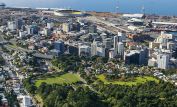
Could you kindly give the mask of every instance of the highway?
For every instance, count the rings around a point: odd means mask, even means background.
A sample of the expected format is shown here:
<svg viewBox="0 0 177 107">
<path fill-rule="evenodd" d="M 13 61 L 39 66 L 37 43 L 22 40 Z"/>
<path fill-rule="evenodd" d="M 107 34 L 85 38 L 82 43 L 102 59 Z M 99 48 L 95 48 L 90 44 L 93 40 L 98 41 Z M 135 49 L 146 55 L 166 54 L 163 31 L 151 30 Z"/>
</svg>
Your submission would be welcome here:
<svg viewBox="0 0 177 107">
<path fill-rule="evenodd" d="M 93 16 L 89 16 L 89 17 L 82 18 L 84 19 L 92 22 L 96 24 L 97 26 L 102 27 L 111 31 L 112 32 L 117 34 L 118 31 L 124 31 L 122 32 L 130 33 L 131 31 L 127 29 L 122 27 L 118 27 L 114 24 L 107 21 L 102 20 L 97 18 Z"/>
</svg>

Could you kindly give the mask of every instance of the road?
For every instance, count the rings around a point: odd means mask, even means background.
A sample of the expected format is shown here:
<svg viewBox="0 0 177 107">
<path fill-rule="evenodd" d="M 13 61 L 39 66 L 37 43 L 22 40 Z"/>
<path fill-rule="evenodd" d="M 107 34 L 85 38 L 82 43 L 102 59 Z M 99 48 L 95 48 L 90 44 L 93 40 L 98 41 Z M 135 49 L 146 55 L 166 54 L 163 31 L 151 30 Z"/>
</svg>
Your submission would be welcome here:
<svg viewBox="0 0 177 107">
<path fill-rule="evenodd" d="M 12 80 L 15 79 L 20 80 L 20 82 L 18 83 L 14 83 L 13 81 L 12 87 L 9 88 L 15 90 L 15 89 L 19 89 L 19 93 L 15 93 L 18 95 L 23 94 L 21 95 L 26 95 L 30 96 L 30 95 L 26 90 L 23 85 L 22 80 L 23 75 L 18 72 L 19 70 L 18 71 L 19 68 L 15 65 L 12 63 L 13 58 L 14 60 L 13 56 L 12 56 L 7 53 L 0 51 L 0 53 L 5 60 L 5 64 L 6 65 L 2 66 L 4 70 L 8 71 L 9 75 Z M 37 104 L 36 103 L 33 98 L 33 104 Z M 22 90 L 26 93 L 22 93 L 20 92 Z"/>
<path fill-rule="evenodd" d="M 94 16 L 91 16 L 83 18 L 94 23 L 98 26 L 101 27 L 106 28 L 106 29 L 111 31 L 112 32 L 117 34 L 118 31 L 124 31 L 122 32 L 130 33 L 131 31 L 125 28 L 121 27 L 117 27 L 114 23 L 110 23 L 110 22 L 99 19 Z"/>
<path fill-rule="evenodd" d="M 3 37 L 3 34 L 0 30 L 0 42 L 1 42 L 5 41 Z"/>
</svg>

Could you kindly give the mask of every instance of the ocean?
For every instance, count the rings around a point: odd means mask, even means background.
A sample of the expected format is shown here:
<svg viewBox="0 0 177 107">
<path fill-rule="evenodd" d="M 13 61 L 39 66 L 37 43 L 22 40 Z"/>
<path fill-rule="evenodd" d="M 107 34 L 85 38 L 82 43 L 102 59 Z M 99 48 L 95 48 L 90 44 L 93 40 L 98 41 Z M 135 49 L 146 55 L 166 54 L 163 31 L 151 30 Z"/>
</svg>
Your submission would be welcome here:
<svg viewBox="0 0 177 107">
<path fill-rule="evenodd" d="M 6 3 L 7 6 L 12 7 L 23 7 L 42 8 L 69 8 L 87 11 L 92 11 L 107 12 L 111 12 L 130 13 L 143 13 L 143 7 L 146 14 L 150 14 L 167 15 L 173 15 L 177 16 L 177 0 L 0 0 L 0 2 L 2 2 Z"/>
</svg>

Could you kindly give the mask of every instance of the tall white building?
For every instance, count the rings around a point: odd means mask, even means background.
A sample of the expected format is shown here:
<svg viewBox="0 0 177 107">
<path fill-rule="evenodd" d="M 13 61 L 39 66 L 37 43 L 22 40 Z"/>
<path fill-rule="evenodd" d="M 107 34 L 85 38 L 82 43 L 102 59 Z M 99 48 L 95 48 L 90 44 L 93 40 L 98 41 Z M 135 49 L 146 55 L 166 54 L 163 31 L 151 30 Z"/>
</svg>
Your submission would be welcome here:
<svg viewBox="0 0 177 107">
<path fill-rule="evenodd" d="M 117 55 L 118 51 L 117 53 L 118 49 L 118 44 L 117 46 L 118 42 L 118 36 L 114 36 L 114 45 L 113 43 L 114 50 L 114 54 Z"/>
<path fill-rule="evenodd" d="M 69 23 L 63 23 L 62 28 L 63 31 L 66 32 L 70 32 L 72 27 L 73 26 Z"/>
<path fill-rule="evenodd" d="M 22 38 L 28 33 L 24 31 L 19 31 L 19 38 Z"/>
<path fill-rule="evenodd" d="M 16 23 L 15 21 L 9 21 L 8 24 L 8 29 L 13 30 L 15 30 L 17 28 Z"/>
<path fill-rule="evenodd" d="M 93 56 L 97 55 L 97 48 L 98 42 L 94 40 L 92 44 L 91 45 L 91 56 Z"/>
<path fill-rule="evenodd" d="M 124 53 L 124 44 L 122 42 L 118 42 L 118 47 L 117 45 L 118 49 L 118 55 L 120 55 L 123 59 Z"/>
<path fill-rule="evenodd" d="M 168 54 L 160 54 L 158 55 L 157 56 L 157 67 L 163 69 L 167 69 L 169 66 L 169 62 L 170 58 Z"/>
<path fill-rule="evenodd" d="M 90 52 L 91 54 L 90 50 L 91 52 L 90 46 L 86 45 L 80 45 L 79 48 L 79 56 L 90 56 Z"/>
<path fill-rule="evenodd" d="M 119 54 L 119 53 L 118 50 L 119 52 L 118 47 L 119 43 L 122 43 L 123 39 L 125 42 L 126 38 L 125 34 L 124 34 L 120 32 L 118 32 L 118 35 L 114 36 L 114 42 L 113 46 L 114 46 L 115 55 Z"/>
<path fill-rule="evenodd" d="M 100 44 L 96 41 L 94 40 L 92 44 L 91 45 L 91 56 L 96 56 L 94 55 L 105 57 L 105 47 L 101 44 Z"/>
<path fill-rule="evenodd" d="M 115 54 L 114 56 L 115 53 L 113 48 L 109 50 L 109 57 L 110 59 L 114 58 Z"/>
<path fill-rule="evenodd" d="M 126 34 L 121 32 L 118 32 L 118 36 L 120 39 L 119 38 L 118 42 L 122 42 L 126 41 Z"/>
</svg>

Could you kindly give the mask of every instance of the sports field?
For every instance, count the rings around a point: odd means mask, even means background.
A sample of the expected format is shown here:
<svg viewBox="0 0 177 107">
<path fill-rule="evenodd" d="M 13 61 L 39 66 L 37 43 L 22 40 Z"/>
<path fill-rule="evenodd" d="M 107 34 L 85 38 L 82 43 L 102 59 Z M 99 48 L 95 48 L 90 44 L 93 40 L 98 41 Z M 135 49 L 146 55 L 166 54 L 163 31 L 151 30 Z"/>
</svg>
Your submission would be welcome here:
<svg viewBox="0 0 177 107">
<path fill-rule="evenodd" d="M 38 80 L 36 81 L 35 84 L 38 88 L 42 82 L 44 82 L 48 84 L 62 84 L 66 83 L 67 84 L 71 84 L 76 82 L 81 81 L 79 76 L 80 75 L 76 74 L 67 73 L 60 76 L 51 78 L 49 78 Z"/>
<path fill-rule="evenodd" d="M 148 76 L 138 77 L 135 78 L 135 81 L 130 81 L 124 82 L 126 81 L 122 81 L 116 80 L 118 81 L 114 80 L 116 81 L 111 81 L 111 82 L 107 80 L 106 79 L 104 75 L 102 74 L 98 76 L 98 79 L 104 82 L 104 84 L 112 84 L 125 85 L 132 86 L 133 85 L 142 84 L 149 81 L 156 81 L 154 82 L 159 83 L 159 80 L 153 77 Z"/>
</svg>

